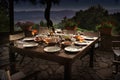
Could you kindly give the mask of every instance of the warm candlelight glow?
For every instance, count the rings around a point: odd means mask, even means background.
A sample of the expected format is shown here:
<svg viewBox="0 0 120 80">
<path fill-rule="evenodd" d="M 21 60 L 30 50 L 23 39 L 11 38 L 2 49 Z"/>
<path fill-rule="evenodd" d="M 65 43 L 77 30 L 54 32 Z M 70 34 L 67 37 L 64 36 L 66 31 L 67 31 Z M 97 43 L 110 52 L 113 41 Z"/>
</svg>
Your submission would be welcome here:
<svg viewBox="0 0 120 80">
<path fill-rule="evenodd" d="M 79 41 L 82 42 L 84 41 L 84 38 L 80 38 Z"/>
<path fill-rule="evenodd" d="M 45 37 L 44 42 L 48 44 L 49 43 L 52 41 L 52 38 L 46 38 Z"/>
<path fill-rule="evenodd" d="M 32 30 L 32 35 L 34 35 L 38 33 L 39 32 L 35 29 L 36 30 Z"/>
<path fill-rule="evenodd" d="M 85 41 L 84 40 L 84 38 L 78 35 L 74 37 L 77 38 L 75 39 L 81 42 Z"/>
</svg>

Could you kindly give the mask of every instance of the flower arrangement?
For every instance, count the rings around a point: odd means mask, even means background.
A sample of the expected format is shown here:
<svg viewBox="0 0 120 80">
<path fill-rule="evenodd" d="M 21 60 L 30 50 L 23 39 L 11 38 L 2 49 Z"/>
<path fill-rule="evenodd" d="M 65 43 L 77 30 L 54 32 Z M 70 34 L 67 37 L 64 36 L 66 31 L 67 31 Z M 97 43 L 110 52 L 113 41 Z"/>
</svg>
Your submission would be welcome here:
<svg viewBox="0 0 120 80">
<path fill-rule="evenodd" d="M 66 20 L 66 22 L 65 20 L 63 24 L 65 28 L 66 26 L 69 27 L 73 27 L 78 25 L 73 21 L 71 20 Z"/>
<path fill-rule="evenodd" d="M 110 22 L 105 22 L 96 26 L 96 30 L 98 30 L 102 33 L 100 34 L 103 34 L 111 35 L 112 28 L 115 26 Z"/>
<path fill-rule="evenodd" d="M 74 21 L 70 19 L 68 19 L 65 17 L 62 22 L 62 23 L 64 27 L 64 28 L 68 29 L 72 29 L 72 30 L 77 27 L 77 23 Z"/>
<path fill-rule="evenodd" d="M 113 28 L 115 26 L 110 22 L 105 22 L 103 23 L 102 23 L 96 26 L 96 30 L 98 30 L 102 28 Z"/>
<path fill-rule="evenodd" d="M 66 20 L 65 26 L 73 27 L 77 25 L 74 21 L 68 20 L 67 22 Z"/>
<path fill-rule="evenodd" d="M 15 25 L 19 27 L 24 31 L 31 31 L 32 29 L 32 27 L 34 24 L 35 23 L 28 21 L 24 22 L 17 22 Z"/>
<path fill-rule="evenodd" d="M 39 25 L 34 24 L 33 22 L 27 21 L 25 22 L 17 22 L 15 25 L 21 28 L 25 34 L 25 36 L 30 36 L 34 35 L 38 33 L 38 29 L 37 31 Z"/>
</svg>

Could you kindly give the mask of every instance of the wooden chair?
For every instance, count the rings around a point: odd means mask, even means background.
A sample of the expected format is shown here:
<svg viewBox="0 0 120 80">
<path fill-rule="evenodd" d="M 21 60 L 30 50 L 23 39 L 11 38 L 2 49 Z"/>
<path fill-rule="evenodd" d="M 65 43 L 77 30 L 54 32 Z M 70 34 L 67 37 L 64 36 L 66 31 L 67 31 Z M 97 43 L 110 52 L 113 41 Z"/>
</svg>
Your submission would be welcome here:
<svg viewBox="0 0 120 80">
<path fill-rule="evenodd" d="M 15 34 L 9 35 L 10 45 L 11 46 L 13 46 L 15 41 L 16 41 L 25 37 L 25 34 L 23 33 L 17 33 L 19 34 Z M 21 60 L 20 61 L 20 65 L 23 61 L 24 57 L 24 54 Z M 16 53 L 15 57 L 17 58 L 20 53 Z"/>
<path fill-rule="evenodd" d="M 119 73 L 115 75 L 115 80 L 120 80 L 120 73 Z"/>
<path fill-rule="evenodd" d="M 25 37 L 25 34 L 23 33 L 17 33 L 19 34 L 14 34 L 9 36 L 10 44 L 10 45 L 14 45 L 14 42 L 21 39 Z M 25 55 L 21 53 L 15 53 L 15 58 L 17 58 L 20 54 L 22 56 L 19 62 L 19 64 L 22 64 L 23 60 L 24 62 Z M 30 56 L 30 58 L 31 58 L 31 57 Z"/>
<path fill-rule="evenodd" d="M 38 71 L 36 71 L 28 75 L 24 74 L 24 72 L 20 71 L 13 74 L 10 74 L 10 73 L 9 69 L 4 69 L 6 70 L 0 70 L 0 80 L 38 80 L 38 76 L 36 75 L 40 72 Z"/>
<path fill-rule="evenodd" d="M 0 70 L 1 76 L 0 75 L 1 79 L 0 80 L 23 80 L 21 79 L 25 77 L 25 74 L 22 72 L 18 72 L 12 75 L 10 75 L 10 71 L 8 70 Z"/>
<path fill-rule="evenodd" d="M 7 57 L 8 55 L 6 55 L 9 52 L 7 51 L 8 50 L 8 46 L 6 44 L 0 45 L 0 70 L 3 67 L 9 64 L 9 57 Z M 2 58 L 3 57 L 3 55 L 6 55 L 5 58 Z M 4 54 L 5 53 L 5 54 Z"/>
<path fill-rule="evenodd" d="M 9 32 L 0 32 L 1 39 L 0 40 L 0 68 L 8 64 L 9 64 L 9 59 L 8 61 L 9 57 L 5 56 L 7 57 L 3 58 L 2 59 L 3 55 L 7 55 L 3 53 L 7 52 L 7 53 L 9 52 L 5 50 L 8 50 L 8 46 L 7 46 L 9 43 Z"/>
<path fill-rule="evenodd" d="M 117 73 L 118 73 L 119 69 L 118 71 L 120 63 L 120 36 L 113 36 L 112 43 L 112 48 L 114 55 L 113 65 L 115 65 L 115 71 L 112 72 Z"/>
</svg>

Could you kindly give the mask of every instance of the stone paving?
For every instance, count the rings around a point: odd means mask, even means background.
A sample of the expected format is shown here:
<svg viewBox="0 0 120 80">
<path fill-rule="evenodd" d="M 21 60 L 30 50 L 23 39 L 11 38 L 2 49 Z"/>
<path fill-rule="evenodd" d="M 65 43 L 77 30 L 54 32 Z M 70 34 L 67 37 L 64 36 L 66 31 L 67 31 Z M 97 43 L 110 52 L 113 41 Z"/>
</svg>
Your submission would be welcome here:
<svg viewBox="0 0 120 80">
<path fill-rule="evenodd" d="M 96 54 L 94 56 L 94 67 L 92 68 L 89 67 L 89 56 L 87 56 L 80 60 L 79 58 L 73 63 L 72 68 L 72 80 L 115 80 L 114 78 L 114 74 L 112 74 L 113 69 L 114 71 L 114 66 L 112 64 L 113 57 L 113 53 L 111 52 L 106 51 L 102 51 L 99 49 L 98 48 L 95 52 Z M 25 58 L 22 64 L 19 64 L 19 60 L 21 59 L 21 56 L 18 56 L 17 61 L 17 69 L 24 72 L 24 73 L 28 75 L 29 74 L 35 71 L 39 71 L 38 76 L 39 79 L 37 80 L 63 80 L 64 73 L 63 66 L 57 63 L 41 59 L 35 58 L 31 59 L 33 58 L 25 57 Z M 0 66 L 2 62 L 3 61 L 4 61 L 3 63 L 9 62 L 8 61 L 8 51 L 5 47 L 5 51 L 4 52 L 0 54 Z"/>
</svg>

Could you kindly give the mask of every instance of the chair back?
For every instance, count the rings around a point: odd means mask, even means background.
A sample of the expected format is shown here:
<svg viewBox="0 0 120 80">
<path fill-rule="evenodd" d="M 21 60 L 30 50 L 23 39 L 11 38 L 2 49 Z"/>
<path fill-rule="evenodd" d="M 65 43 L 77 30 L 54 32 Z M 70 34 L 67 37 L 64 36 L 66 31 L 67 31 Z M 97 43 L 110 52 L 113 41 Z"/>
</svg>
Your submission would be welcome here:
<svg viewBox="0 0 120 80">
<path fill-rule="evenodd" d="M 115 56 L 120 56 L 120 36 L 112 36 L 112 49 L 113 51 Z M 116 57 L 115 58 L 116 60 Z M 120 59 L 120 58 L 119 57 L 119 59 Z"/>
<path fill-rule="evenodd" d="M 112 48 L 120 48 L 120 35 L 115 35 L 117 36 L 112 36 Z"/>
<path fill-rule="evenodd" d="M 24 38 L 25 36 L 25 34 L 23 33 L 17 33 L 19 34 L 15 34 L 9 35 L 9 40 L 12 41 L 18 40 Z"/>
</svg>

